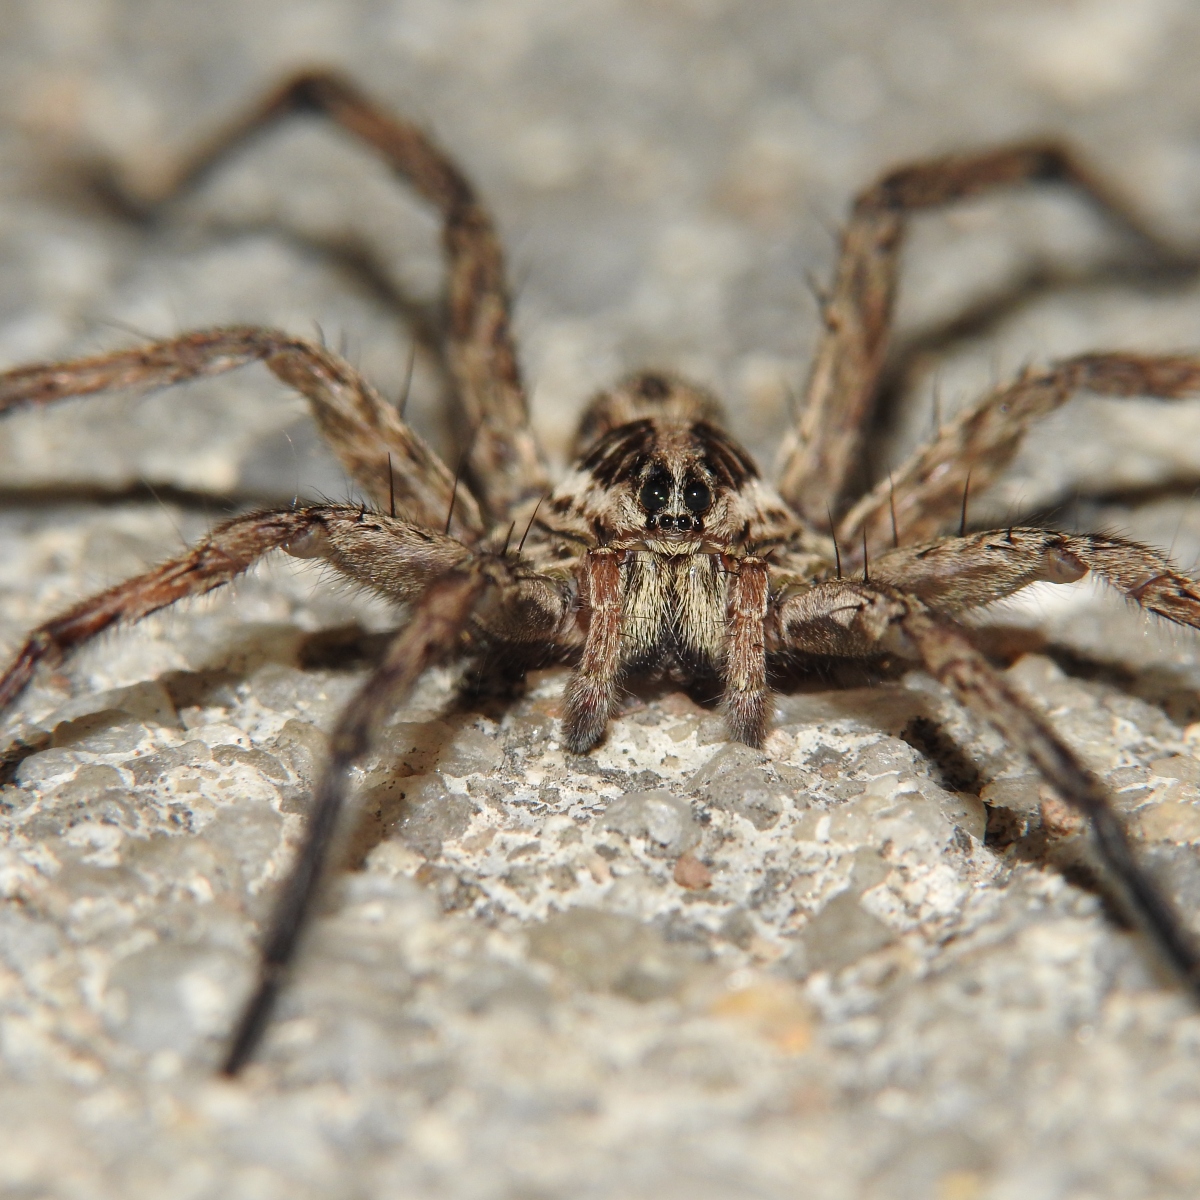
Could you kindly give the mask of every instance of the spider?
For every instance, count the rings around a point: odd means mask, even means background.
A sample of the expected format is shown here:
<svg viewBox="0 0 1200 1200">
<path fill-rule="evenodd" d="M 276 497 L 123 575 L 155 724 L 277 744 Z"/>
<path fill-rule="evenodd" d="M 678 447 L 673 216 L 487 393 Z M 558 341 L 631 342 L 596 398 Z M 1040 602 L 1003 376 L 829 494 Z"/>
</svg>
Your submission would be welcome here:
<svg viewBox="0 0 1200 1200">
<path fill-rule="evenodd" d="M 664 667 L 691 681 L 716 681 L 730 737 L 755 746 L 765 738 L 770 712 L 769 670 L 807 655 L 864 658 L 886 653 L 913 660 L 1023 752 L 1065 801 L 1090 819 L 1099 853 L 1132 910 L 1191 989 L 1200 995 L 1200 951 L 1136 855 L 1105 790 L 1039 711 L 1006 682 L 954 618 L 1038 582 L 1069 583 L 1091 571 L 1150 613 L 1200 628 L 1200 587 L 1156 550 L 1126 539 L 1025 527 L 949 535 L 969 488 L 996 480 L 1032 423 L 1083 390 L 1110 396 L 1180 397 L 1200 392 L 1200 357 L 1094 353 L 1032 371 L 978 400 L 884 481 L 856 499 L 849 492 L 883 367 L 906 219 L 912 214 L 1013 185 L 1043 182 L 1072 186 L 1154 256 L 1172 252 L 1064 146 L 1038 141 L 925 162 L 892 171 L 858 195 L 843 233 L 815 360 L 773 487 L 721 424 L 719 403 L 703 389 L 664 371 L 633 374 L 592 400 L 581 421 L 572 469 L 554 485 L 530 422 L 513 337 L 503 255 L 490 215 L 454 162 L 414 124 L 388 114 L 343 77 L 310 71 L 287 82 L 185 164 L 157 201 L 193 185 L 243 144 L 289 113 L 320 113 L 376 150 L 441 216 L 448 273 L 446 355 L 470 438 L 460 479 L 347 362 L 322 346 L 262 327 L 218 327 L 95 357 L 21 367 L 0 375 L 0 411 L 118 388 L 162 386 L 259 362 L 306 398 L 323 437 L 372 504 L 318 503 L 251 512 L 224 522 L 185 554 L 81 602 L 31 632 L 0 680 L 0 709 L 12 703 L 36 672 L 108 629 L 227 584 L 272 550 L 325 562 L 348 580 L 408 606 L 408 619 L 336 722 L 300 851 L 279 895 L 261 952 L 257 985 L 232 1037 L 222 1070 L 234 1076 L 250 1058 L 265 1029 L 309 913 L 354 766 L 368 753 L 382 721 L 430 664 L 458 653 L 472 663 L 476 678 L 517 681 L 533 666 L 569 662 L 561 735 L 567 750 L 582 755 L 602 740 L 626 676 Z"/>
</svg>

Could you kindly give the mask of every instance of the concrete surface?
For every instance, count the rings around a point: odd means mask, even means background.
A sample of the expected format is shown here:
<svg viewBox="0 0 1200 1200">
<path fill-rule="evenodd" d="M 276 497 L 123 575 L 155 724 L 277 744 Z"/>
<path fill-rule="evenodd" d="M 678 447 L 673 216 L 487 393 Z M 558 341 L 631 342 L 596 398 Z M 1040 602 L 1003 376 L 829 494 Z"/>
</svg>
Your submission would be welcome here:
<svg viewBox="0 0 1200 1200">
<path fill-rule="evenodd" d="M 106 639 L 39 680 L 5 722 L 0 979 L 0 1192 L 17 1197 L 276 1197 L 631 1198 L 922 1197 L 951 1200 L 1194 1196 L 1200 1186 L 1200 1019 L 1097 892 L 1082 835 L 1043 799 L 1026 766 L 919 676 L 820 684 L 781 698 L 766 754 L 726 744 L 715 716 L 669 690 L 639 693 L 593 756 L 564 756 L 554 724 L 564 674 L 547 671 L 512 707 L 461 708 L 446 672 L 428 677 L 361 776 L 362 808 L 345 857 L 260 1060 L 235 1086 L 212 1079 L 223 1036 L 248 986 L 259 924 L 293 846 L 329 725 L 396 615 L 293 563 L 270 563 L 232 591 Z M 441 278 L 431 222 L 369 160 L 319 128 L 295 127 L 233 165 L 163 225 L 126 222 L 86 188 L 84 163 L 102 157 L 135 178 L 151 173 L 291 67 L 330 61 L 435 130 L 491 198 L 513 259 L 518 329 L 537 422 L 560 462 L 580 403 L 614 374 L 648 363 L 684 369 L 725 395 L 733 426 L 768 463 L 815 336 L 810 276 L 828 276 L 835 225 L 857 187 L 902 159 L 1032 132 L 1067 133 L 1182 244 L 1200 245 L 1200 14 L 1180 0 L 1011 3 L 727 0 L 206 3 L 7 0 L 0 15 L 0 360 L 11 365 L 234 320 L 321 331 L 392 395 L 402 386 L 412 336 L 387 294 L 429 308 Z M 7 420 L 0 438 L 0 646 L 90 590 L 145 568 L 240 503 L 348 490 L 294 402 L 263 374 L 249 372 L 148 397 L 115 396 Z M 936 391 L 942 416 L 1023 364 L 1100 346 L 1172 349 L 1200 345 L 1200 288 L 1106 275 L 1115 248 L 1100 224 L 1063 196 L 977 203 L 915 231 L 901 312 L 904 337 L 918 341 L 1041 265 L 1071 279 L 1027 296 L 919 363 L 872 449 L 876 473 L 928 431 Z M 1194 637 L 1158 630 L 1086 585 L 1045 590 L 997 615 L 1017 683 L 1037 695 L 1118 796 L 1144 848 L 1189 913 L 1200 899 L 1200 662 Z M 1056 505 L 1058 520 L 1128 530 L 1192 563 L 1200 552 L 1200 406 L 1081 401 L 1048 424 L 977 515 Z M 439 446 L 452 446 L 435 359 L 421 346 L 409 412 Z M 374 277 L 351 264 L 364 250 L 380 264 Z"/>
</svg>

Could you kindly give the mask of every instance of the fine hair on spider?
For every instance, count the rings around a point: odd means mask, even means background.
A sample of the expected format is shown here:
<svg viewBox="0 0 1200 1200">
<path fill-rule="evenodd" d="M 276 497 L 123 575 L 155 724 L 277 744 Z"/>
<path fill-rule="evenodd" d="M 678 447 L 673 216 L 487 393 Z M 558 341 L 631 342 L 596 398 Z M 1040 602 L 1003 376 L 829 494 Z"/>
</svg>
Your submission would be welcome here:
<svg viewBox="0 0 1200 1200">
<path fill-rule="evenodd" d="M 864 495 L 851 490 L 881 384 L 905 226 L 911 215 L 1004 188 L 1037 183 L 1072 187 L 1152 262 L 1184 261 L 1068 149 L 1054 142 L 1030 142 L 922 162 L 889 172 L 857 196 L 844 229 L 832 285 L 819 293 L 824 325 L 773 487 L 722 424 L 719 404 L 708 392 L 670 373 L 644 370 L 593 398 L 581 418 L 572 468 L 555 484 L 530 421 L 511 325 L 504 256 L 490 214 L 454 161 L 414 124 L 387 113 L 341 76 L 312 71 L 292 79 L 203 147 L 146 206 L 160 206 L 197 184 L 238 149 L 289 114 L 319 114 L 366 144 L 440 214 L 448 279 L 444 326 L 445 357 L 469 440 L 454 472 L 357 371 L 325 346 L 265 327 L 216 327 L 90 358 L 21 367 L 0 375 L 0 412 L 125 387 L 160 387 L 258 362 L 307 399 L 319 431 L 370 504 L 316 503 L 244 513 L 222 523 L 186 553 L 75 605 L 31 631 L 0 679 L 0 709 L 13 703 L 42 664 L 53 664 L 100 633 L 227 584 L 272 550 L 323 561 L 349 580 L 408 608 L 381 660 L 337 718 L 299 852 L 282 887 L 262 945 L 257 984 L 228 1047 L 221 1070 L 235 1075 L 256 1051 L 310 911 L 353 770 L 371 749 L 383 721 L 429 665 L 457 654 L 500 657 L 514 675 L 554 661 L 572 666 L 563 702 L 562 743 L 582 755 L 602 740 L 626 678 L 665 664 L 683 678 L 719 680 L 729 737 L 757 746 L 769 731 L 769 666 L 811 655 L 860 659 L 887 653 L 916 663 L 1024 754 L 1063 800 L 1088 818 L 1111 883 L 1193 993 L 1200 995 L 1200 953 L 1186 925 L 1139 860 L 1105 789 L 1034 703 L 1016 691 L 973 643 L 957 618 L 1038 582 L 1071 583 L 1091 572 L 1150 613 L 1200 628 L 1200 587 L 1158 550 L 1120 537 L 1022 526 L 968 533 L 967 500 L 1000 477 L 1031 425 L 1079 392 L 1170 400 L 1200 393 L 1200 356 L 1092 352 L 1029 371 L 971 404 Z"/>
</svg>

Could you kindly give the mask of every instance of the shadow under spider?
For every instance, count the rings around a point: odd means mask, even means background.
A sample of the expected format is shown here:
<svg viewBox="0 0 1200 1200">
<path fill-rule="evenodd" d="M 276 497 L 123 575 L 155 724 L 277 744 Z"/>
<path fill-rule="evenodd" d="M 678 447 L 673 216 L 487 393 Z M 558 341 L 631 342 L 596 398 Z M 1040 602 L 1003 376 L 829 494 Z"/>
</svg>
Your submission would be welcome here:
<svg viewBox="0 0 1200 1200">
<path fill-rule="evenodd" d="M 134 481 L 127 484 L 108 485 L 88 482 L 0 486 L 0 510 L 65 508 L 75 506 L 104 507 L 147 502 L 165 504 L 186 511 L 224 518 L 238 512 L 260 507 L 282 507 L 292 502 L 293 496 L 240 489 L 224 492 L 211 492 L 183 487 L 171 482 Z"/>
<path fill-rule="evenodd" d="M 1009 667 L 1025 654 L 1034 653 L 1050 658 L 1069 678 L 1106 684 L 1128 696 L 1141 700 L 1157 708 L 1174 724 L 1183 727 L 1200 720 L 1200 691 L 1193 676 L 1183 669 L 1162 663 L 1141 667 L 1130 666 L 1116 658 L 1106 658 L 1054 642 L 1038 630 L 1020 626 L 1006 626 L 998 624 L 971 628 L 972 641 L 999 667 Z"/>
<path fill-rule="evenodd" d="M 965 343 L 991 336 L 1006 322 L 1045 298 L 1069 291 L 1097 293 L 1120 285 L 1143 294 L 1177 291 L 1200 278 L 1200 258 L 1182 255 L 1168 260 L 1109 257 L 1086 268 L 1073 269 L 1042 262 L 1034 263 L 1016 278 L 978 298 L 964 310 L 913 333 L 896 338 L 879 383 L 873 417 L 865 439 L 860 478 L 856 482 L 863 493 L 878 482 L 875 464 L 882 463 L 904 410 L 904 401 L 912 395 L 919 377 L 935 367 L 937 361 Z"/>
</svg>

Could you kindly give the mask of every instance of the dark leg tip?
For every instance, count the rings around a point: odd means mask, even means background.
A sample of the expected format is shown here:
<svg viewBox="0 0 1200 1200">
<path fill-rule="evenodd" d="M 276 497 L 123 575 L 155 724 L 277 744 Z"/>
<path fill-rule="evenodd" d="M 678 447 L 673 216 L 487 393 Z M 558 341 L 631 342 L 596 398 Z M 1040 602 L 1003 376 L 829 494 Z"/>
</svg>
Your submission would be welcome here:
<svg viewBox="0 0 1200 1200">
<path fill-rule="evenodd" d="M 766 736 L 769 707 L 769 693 L 759 692 L 742 692 L 738 693 L 727 693 L 722 702 L 722 710 L 731 738 L 754 748 L 760 748 Z"/>
<path fill-rule="evenodd" d="M 565 746 L 570 752 L 581 755 L 587 753 L 602 741 L 606 731 L 607 724 L 606 720 L 585 723 L 572 720 L 569 713 L 562 724 L 562 739 Z"/>
<path fill-rule="evenodd" d="M 232 1079 L 238 1076 L 255 1052 L 265 1031 L 279 991 L 280 981 L 277 974 L 269 973 L 264 976 L 250 1001 L 243 1012 L 226 1055 L 219 1069 L 219 1073 L 223 1078 Z"/>
<path fill-rule="evenodd" d="M 563 741 L 567 749 L 576 754 L 585 754 L 603 739 L 607 728 L 611 694 L 609 689 L 587 677 L 574 676 L 568 685 L 565 697 L 562 731 Z"/>
</svg>

